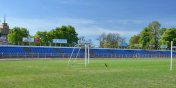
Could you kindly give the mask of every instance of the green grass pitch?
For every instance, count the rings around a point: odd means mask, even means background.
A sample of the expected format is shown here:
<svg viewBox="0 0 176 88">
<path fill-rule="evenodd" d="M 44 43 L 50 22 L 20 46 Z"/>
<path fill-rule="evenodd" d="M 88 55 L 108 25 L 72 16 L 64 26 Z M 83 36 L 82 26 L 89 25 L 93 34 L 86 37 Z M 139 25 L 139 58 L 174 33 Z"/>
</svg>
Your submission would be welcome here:
<svg viewBox="0 0 176 88">
<path fill-rule="evenodd" d="M 176 88 L 176 61 L 174 61 L 173 67 L 173 71 L 169 71 L 169 59 L 121 59 L 119 60 L 91 60 L 91 64 L 90 64 L 85 68 L 83 64 L 77 64 L 69 65 L 67 64 L 68 60 L 27 60 L 7 61 L 0 61 L 0 88 Z M 108 66 L 108 68 L 105 67 L 105 62 Z M 80 60 L 76 62 L 78 63 L 82 62 Z"/>
</svg>

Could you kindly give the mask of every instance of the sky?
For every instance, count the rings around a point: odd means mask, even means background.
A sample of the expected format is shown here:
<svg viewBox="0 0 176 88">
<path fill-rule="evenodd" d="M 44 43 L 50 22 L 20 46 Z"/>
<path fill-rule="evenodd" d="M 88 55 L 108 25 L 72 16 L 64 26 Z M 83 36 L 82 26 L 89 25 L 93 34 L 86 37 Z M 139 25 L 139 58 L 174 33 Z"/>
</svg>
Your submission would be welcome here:
<svg viewBox="0 0 176 88">
<path fill-rule="evenodd" d="M 162 27 L 176 27 L 176 0 L 0 0 L 0 19 L 2 24 L 4 14 L 11 29 L 16 26 L 20 27 L 24 27 L 29 30 L 31 35 L 34 35 L 38 31 L 50 31 L 50 30 L 63 25 L 70 25 L 74 26 L 79 36 L 84 36 L 88 39 L 92 39 L 94 44 L 98 46 L 98 36 L 104 32 L 107 33 L 119 33 L 121 37 L 125 38 L 128 43 L 130 37 L 141 32 L 143 28 L 147 26 L 150 22 L 155 21 L 159 21 Z"/>
</svg>

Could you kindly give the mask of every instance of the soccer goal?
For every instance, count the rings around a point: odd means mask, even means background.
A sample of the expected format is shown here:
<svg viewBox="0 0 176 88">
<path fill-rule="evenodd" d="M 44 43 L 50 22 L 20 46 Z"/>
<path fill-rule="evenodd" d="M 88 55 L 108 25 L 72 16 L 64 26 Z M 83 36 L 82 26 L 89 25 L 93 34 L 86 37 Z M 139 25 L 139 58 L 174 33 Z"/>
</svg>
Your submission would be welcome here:
<svg viewBox="0 0 176 88">
<path fill-rule="evenodd" d="M 84 51 L 84 63 L 81 63 L 85 65 L 85 68 L 90 62 L 90 42 L 84 42 L 86 41 L 82 42 L 84 41 L 79 41 L 77 45 L 75 45 L 75 47 L 73 49 L 68 62 L 68 65 L 73 64 L 75 64 L 77 59 L 81 57 L 77 57 L 80 55 L 80 50 L 83 49 Z"/>
</svg>

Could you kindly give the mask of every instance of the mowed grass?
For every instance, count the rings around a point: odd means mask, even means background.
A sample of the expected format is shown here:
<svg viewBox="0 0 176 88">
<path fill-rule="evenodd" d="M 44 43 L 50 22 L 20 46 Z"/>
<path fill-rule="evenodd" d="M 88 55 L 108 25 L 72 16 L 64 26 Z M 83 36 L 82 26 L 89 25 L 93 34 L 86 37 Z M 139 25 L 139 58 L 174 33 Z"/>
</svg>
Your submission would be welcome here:
<svg viewBox="0 0 176 88">
<path fill-rule="evenodd" d="M 6 61 L 0 61 L 0 88 L 176 88 L 176 62 L 174 59 L 173 71 L 169 71 L 169 59 L 120 59 L 116 60 L 91 60 L 91 64 L 89 64 L 85 69 L 84 64 L 77 64 L 69 65 L 67 64 L 68 60 L 28 60 Z M 80 60 L 76 62 L 79 63 L 84 62 Z M 108 66 L 108 68 L 105 67 L 105 62 Z"/>
</svg>

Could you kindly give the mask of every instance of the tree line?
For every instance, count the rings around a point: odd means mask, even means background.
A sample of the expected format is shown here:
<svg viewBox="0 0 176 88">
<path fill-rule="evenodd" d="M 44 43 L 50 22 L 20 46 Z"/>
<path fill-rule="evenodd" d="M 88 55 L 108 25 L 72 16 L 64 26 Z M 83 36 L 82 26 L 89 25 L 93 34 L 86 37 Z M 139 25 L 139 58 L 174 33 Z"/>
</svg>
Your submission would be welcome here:
<svg viewBox="0 0 176 88">
<path fill-rule="evenodd" d="M 103 33 L 99 36 L 98 41 L 99 39 L 99 47 L 102 48 L 119 48 L 124 46 L 120 45 L 120 43 L 125 42 L 125 39 L 121 37 L 119 33 Z"/>
<path fill-rule="evenodd" d="M 85 38 L 84 36 L 78 37 L 78 35 L 74 27 L 70 25 L 66 26 L 56 27 L 56 28 L 49 31 L 39 31 L 34 35 L 30 35 L 28 30 L 26 28 L 18 27 L 11 28 L 8 35 L 8 41 L 10 44 L 19 45 L 27 45 L 44 46 L 58 46 L 61 44 L 54 44 L 52 41 L 52 39 L 67 39 L 67 44 L 62 44 L 62 46 L 73 46 L 78 43 L 78 40 L 85 40 Z M 174 40 L 176 40 L 176 28 L 161 28 L 161 24 L 157 21 L 152 21 L 154 22 L 149 23 L 147 27 L 143 28 L 143 30 L 138 34 L 132 36 L 129 41 L 129 47 L 125 46 L 125 48 L 135 49 L 139 48 L 142 49 L 160 49 L 161 44 L 162 45 L 167 45 L 169 49 L 170 47 L 170 42 Z M 99 41 L 99 47 L 102 48 L 121 48 L 123 47 L 121 43 L 126 42 L 124 38 L 119 35 L 121 34 L 117 33 L 102 33 L 98 38 L 97 40 Z M 29 37 L 36 38 L 40 38 L 40 42 L 36 42 L 28 43 L 22 41 L 23 37 Z M 174 45 L 176 45 L 176 42 L 174 42 Z M 91 43 L 93 42 L 90 39 Z"/>
<path fill-rule="evenodd" d="M 36 34 L 32 36 L 33 35 L 30 35 L 28 30 L 25 28 L 19 27 L 15 27 L 11 29 L 10 30 L 8 36 L 8 41 L 10 44 L 19 45 L 26 45 L 31 44 L 29 45 L 43 46 L 47 46 L 52 45 L 50 46 L 57 45 L 58 47 L 58 44 L 54 44 L 52 41 L 52 39 L 67 39 L 67 44 L 61 45 L 64 46 L 72 46 L 77 43 L 78 39 L 78 34 L 76 32 L 74 27 L 69 25 L 68 26 L 64 26 L 58 27 L 54 29 L 53 29 L 50 31 L 40 31 L 36 32 Z M 23 38 L 25 37 L 38 38 L 40 38 L 40 42 L 35 42 L 29 43 L 23 42 Z"/>
<path fill-rule="evenodd" d="M 50 30 L 52 31 L 39 31 L 34 35 L 30 35 L 28 30 L 26 29 L 28 28 L 19 27 L 15 27 L 11 29 L 10 30 L 8 36 L 8 41 L 10 44 L 17 45 L 26 45 L 43 46 L 60 46 L 60 44 L 53 43 L 53 39 L 67 39 L 67 44 L 62 44 L 62 46 L 66 46 L 67 47 L 72 46 L 70 47 L 76 46 L 74 45 L 78 43 L 78 40 L 85 41 L 86 41 L 84 36 L 79 36 L 78 38 L 78 34 L 76 32 L 74 27 L 69 25 L 67 26 L 55 27 L 57 28 Z M 105 48 L 118 48 L 120 46 L 119 42 L 125 41 L 125 39 L 119 36 L 121 35 L 117 33 L 111 33 L 105 34 L 107 33 L 102 33 L 99 37 L 98 39 L 100 43 L 100 46 L 98 47 Z M 23 39 L 24 37 L 29 38 L 40 38 L 40 41 L 38 42 L 23 42 Z M 92 44 L 92 40 L 91 39 L 87 40 Z"/>
<path fill-rule="evenodd" d="M 171 40 L 172 42 L 176 37 L 176 28 L 161 28 L 161 24 L 157 21 L 152 21 L 154 22 L 149 23 L 149 25 L 143 29 L 140 33 L 131 37 L 129 41 L 129 47 L 132 48 L 137 49 L 135 48 L 148 49 L 160 49 L 161 47 L 159 46 L 164 45 L 166 45 L 169 49 L 170 47 Z M 174 45 L 176 45 L 176 42 L 174 42 Z"/>
</svg>

